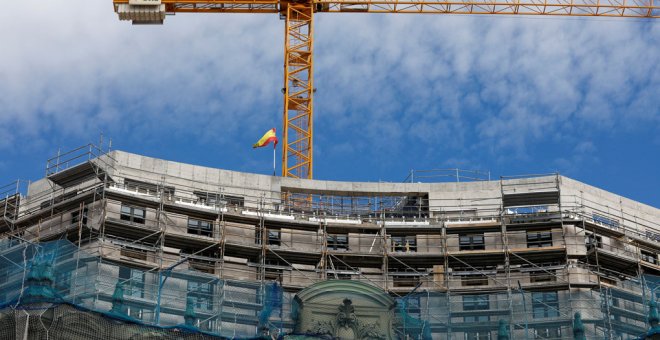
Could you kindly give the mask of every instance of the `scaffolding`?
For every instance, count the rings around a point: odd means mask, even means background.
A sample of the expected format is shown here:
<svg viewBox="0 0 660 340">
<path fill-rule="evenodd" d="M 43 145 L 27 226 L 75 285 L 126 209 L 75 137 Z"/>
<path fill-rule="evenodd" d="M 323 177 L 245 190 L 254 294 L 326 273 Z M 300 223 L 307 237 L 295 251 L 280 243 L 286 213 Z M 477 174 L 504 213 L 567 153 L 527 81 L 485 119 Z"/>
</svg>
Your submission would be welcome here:
<svg viewBox="0 0 660 340">
<path fill-rule="evenodd" d="M 121 164 L 112 153 L 90 144 L 48 160 L 45 179 L 31 184 L 29 193 L 21 194 L 14 184 L 4 186 L 2 244 L 6 267 L 15 269 L 2 286 L 4 306 L 11 307 L 24 289 L 23 280 L 31 268 L 30 254 L 38 254 L 40 249 L 61 248 L 62 258 L 52 263 L 58 275 L 70 275 L 56 280 L 59 300 L 105 314 L 113 312 L 113 296 L 120 285 L 124 298 L 120 312 L 144 325 L 165 327 L 188 326 L 202 334 L 247 338 L 263 334 L 278 335 L 294 331 L 291 304 L 297 292 L 317 282 L 328 280 L 358 280 L 381 288 L 399 301 L 397 334 L 403 338 L 491 339 L 504 328 L 516 339 L 573 339 L 574 314 L 580 311 L 587 338 L 629 339 L 645 332 L 649 304 L 658 294 L 660 220 L 620 208 L 622 203 L 594 200 L 575 190 L 562 191 L 562 177 L 557 174 L 508 177 L 483 182 L 500 191 L 472 197 L 433 195 L 423 187 L 407 191 L 363 193 L 299 189 L 290 186 L 273 191 L 254 186 L 219 185 L 217 180 L 198 180 L 187 174 L 155 171 L 133 163 Z M 274 298 L 273 287 L 281 287 L 281 297 Z"/>
</svg>

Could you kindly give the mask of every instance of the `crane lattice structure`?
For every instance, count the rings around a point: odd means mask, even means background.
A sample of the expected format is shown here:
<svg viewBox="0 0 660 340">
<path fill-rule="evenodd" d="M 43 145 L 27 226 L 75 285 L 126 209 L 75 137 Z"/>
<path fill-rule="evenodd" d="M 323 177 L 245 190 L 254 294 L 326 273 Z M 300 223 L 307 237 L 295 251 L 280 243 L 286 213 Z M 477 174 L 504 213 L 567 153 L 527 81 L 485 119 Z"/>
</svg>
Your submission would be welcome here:
<svg viewBox="0 0 660 340">
<path fill-rule="evenodd" d="M 282 176 L 311 179 L 313 175 L 313 33 L 314 13 L 321 12 L 407 13 L 519 15 L 643 18 L 660 18 L 660 0 L 301 0 L 297 1 L 281 0 L 113 0 L 115 10 L 121 20 L 130 20 L 135 24 L 163 24 L 166 14 L 185 13 L 278 13 L 285 22 L 284 94 L 283 151 Z"/>
</svg>

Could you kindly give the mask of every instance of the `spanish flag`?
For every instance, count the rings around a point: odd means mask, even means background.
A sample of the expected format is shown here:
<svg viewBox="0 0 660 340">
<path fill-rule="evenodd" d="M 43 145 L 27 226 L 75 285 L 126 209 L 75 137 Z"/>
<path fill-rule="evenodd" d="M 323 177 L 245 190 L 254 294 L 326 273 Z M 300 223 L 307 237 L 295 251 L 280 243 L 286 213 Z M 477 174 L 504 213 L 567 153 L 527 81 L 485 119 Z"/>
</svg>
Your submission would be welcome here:
<svg viewBox="0 0 660 340">
<path fill-rule="evenodd" d="M 272 128 L 265 133 L 258 142 L 253 145 L 253 148 L 263 147 L 268 145 L 270 142 L 274 142 L 274 147 L 277 145 L 278 141 L 275 128 Z"/>
</svg>

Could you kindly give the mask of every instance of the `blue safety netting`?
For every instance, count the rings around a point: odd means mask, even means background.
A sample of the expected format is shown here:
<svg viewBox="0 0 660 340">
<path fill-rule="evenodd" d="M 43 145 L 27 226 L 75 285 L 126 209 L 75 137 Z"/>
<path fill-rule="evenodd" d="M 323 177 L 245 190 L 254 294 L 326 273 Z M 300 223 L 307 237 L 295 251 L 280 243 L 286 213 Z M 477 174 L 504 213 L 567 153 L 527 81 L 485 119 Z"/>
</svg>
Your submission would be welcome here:
<svg viewBox="0 0 660 340">
<path fill-rule="evenodd" d="M 331 338 L 327 335 L 309 334 L 296 334 L 294 293 L 288 292 L 275 282 L 228 280 L 198 271 L 172 268 L 160 271 L 131 266 L 90 254 L 65 240 L 37 243 L 24 242 L 16 239 L 0 240 L 0 340 L 18 338 L 25 334 L 61 334 L 62 339 L 105 338 L 192 338 L 274 338 L 298 339 Z M 636 339 L 649 331 L 649 304 L 660 296 L 660 277 L 646 275 L 638 279 L 623 280 L 616 285 L 560 290 L 539 289 L 533 290 L 492 291 L 455 293 L 428 291 L 422 287 L 405 296 L 396 296 L 393 328 L 397 338 L 421 339 L 477 337 L 499 339 L 547 338 L 552 339 L 601 338 Z"/>
</svg>

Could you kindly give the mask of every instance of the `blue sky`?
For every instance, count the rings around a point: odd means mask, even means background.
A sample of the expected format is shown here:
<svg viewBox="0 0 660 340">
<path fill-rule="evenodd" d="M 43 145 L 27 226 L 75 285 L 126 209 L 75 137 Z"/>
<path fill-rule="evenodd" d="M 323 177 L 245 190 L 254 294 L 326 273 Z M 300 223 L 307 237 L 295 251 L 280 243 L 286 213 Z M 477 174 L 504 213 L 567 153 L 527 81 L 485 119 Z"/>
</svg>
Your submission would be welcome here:
<svg viewBox="0 0 660 340">
<path fill-rule="evenodd" d="M 456 167 L 491 171 L 492 176 L 556 172 L 656 207 L 660 205 L 660 20 L 414 15 L 332 14 L 317 14 L 315 30 L 315 179 L 400 182 L 413 169 Z M 155 157 L 227 169 L 269 174 L 272 162 L 270 149 L 252 150 L 251 145 L 271 126 L 281 131 L 282 102 L 283 24 L 276 15 L 178 15 L 166 18 L 164 26 L 134 26 L 118 20 L 109 1 L 70 0 L 65 3 L 27 0 L 6 3 L 0 17 L 0 183 L 43 177 L 46 159 L 63 150 L 98 140 L 100 131 L 113 140 L 113 148 Z"/>
</svg>

